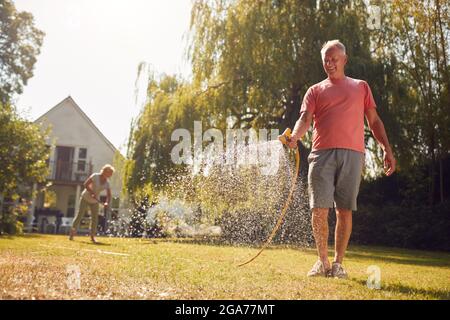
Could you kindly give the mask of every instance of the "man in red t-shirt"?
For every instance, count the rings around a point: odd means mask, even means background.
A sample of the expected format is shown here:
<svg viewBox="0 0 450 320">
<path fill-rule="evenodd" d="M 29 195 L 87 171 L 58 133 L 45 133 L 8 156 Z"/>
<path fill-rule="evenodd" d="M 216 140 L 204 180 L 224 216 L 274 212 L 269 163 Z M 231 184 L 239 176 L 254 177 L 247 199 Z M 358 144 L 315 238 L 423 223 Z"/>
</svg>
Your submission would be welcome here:
<svg viewBox="0 0 450 320">
<path fill-rule="evenodd" d="M 386 175 L 391 175 L 395 170 L 396 161 L 388 141 L 384 126 L 376 111 L 376 105 L 370 88 L 365 81 L 347 77 L 344 72 L 344 68 L 347 62 L 345 47 L 338 39 L 326 42 L 321 51 L 323 66 L 328 78 L 310 87 L 304 97 L 300 112 L 300 117 L 296 123 L 292 136 L 289 140 L 289 147 L 297 148 L 297 140 L 301 139 L 309 128 L 314 118 L 312 150 L 308 158 L 309 166 L 308 187 L 312 217 L 313 232 L 318 252 L 318 260 L 307 275 L 312 276 L 331 276 L 339 278 L 347 278 L 347 273 L 341 264 L 348 244 L 352 227 L 352 211 L 357 210 L 356 203 L 365 156 L 364 137 L 364 115 L 372 132 L 384 152 L 384 166 Z M 337 219 L 335 233 L 335 256 L 332 265 L 328 259 L 328 215 L 329 209 L 335 207 Z"/>
</svg>

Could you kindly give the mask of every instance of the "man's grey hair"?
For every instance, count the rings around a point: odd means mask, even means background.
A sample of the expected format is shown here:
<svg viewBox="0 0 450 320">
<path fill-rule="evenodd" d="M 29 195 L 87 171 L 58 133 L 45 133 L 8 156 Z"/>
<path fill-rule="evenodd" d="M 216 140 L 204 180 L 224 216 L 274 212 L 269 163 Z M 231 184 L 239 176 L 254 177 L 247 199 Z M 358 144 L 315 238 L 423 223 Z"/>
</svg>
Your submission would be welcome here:
<svg viewBox="0 0 450 320">
<path fill-rule="evenodd" d="M 336 40 L 331 40 L 326 42 L 322 47 L 321 52 L 321 56 L 323 57 L 326 51 L 330 48 L 335 47 L 339 49 L 345 54 L 346 54 L 346 49 L 344 45 L 339 40 L 335 39 Z"/>
</svg>

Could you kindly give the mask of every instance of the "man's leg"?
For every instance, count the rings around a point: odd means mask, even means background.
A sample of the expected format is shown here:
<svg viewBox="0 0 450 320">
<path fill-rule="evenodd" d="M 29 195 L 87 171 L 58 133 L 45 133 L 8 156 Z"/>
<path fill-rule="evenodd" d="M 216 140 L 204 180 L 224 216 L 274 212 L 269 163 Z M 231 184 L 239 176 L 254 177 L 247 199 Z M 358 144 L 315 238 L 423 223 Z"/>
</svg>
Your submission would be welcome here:
<svg viewBox="0 0 450 320">
<path fill-rule="evenodd" d="M 319 260 L 321 261 L 325 269 L 326 270 L 330 269 L 330 263 L 328 259 L 328 235 L 329 231 L 328 222 L 328 216 L 329 208 L 313 208 L 312 219 L 312 224 L 313 232 L 318 253 Z"/>
<path fill-rule="evenodd" d="M 342 263 L 348 244 L 352 230 L 352 211 L 357 211 L 357 197 L 359 189 L 364 161 L 364 154 L 353 150 L 339 149 L 336 154 L 338 165 L 335 192 L 334 196 L 335 200 L 336 214 L 337 220 L 335 232 L 335 254 L 334 261 L 332 265 L 332 276 L 339 278 L 348 278 L 347 273 L 343 267 Z"/>
<path fill-rule="evenodd" d="M 342 264 L 342 263 L 348 244 L 352 230 L 352 211 L 347 209 L 336 209 L 336 215 L 337 221 L 336 219 L 335 238 L 335 253 L 334 262 Z"/>
<path fill-rule="evenodd" d="M 320 150 L 311 152 L 308 158 L 309 165 L 308 180 L 308 189 L 310 206 L 312 209 L 312 227 L 319 258 L 312 268 L 307 274 L 307 276 L 328 276 L 330 272 L 330 263 L 328 259 L 328 216 L 329 208 L 333 207 L 334 184 L 334 180 L 336 168 L 334 150 Z"/>
</svg>

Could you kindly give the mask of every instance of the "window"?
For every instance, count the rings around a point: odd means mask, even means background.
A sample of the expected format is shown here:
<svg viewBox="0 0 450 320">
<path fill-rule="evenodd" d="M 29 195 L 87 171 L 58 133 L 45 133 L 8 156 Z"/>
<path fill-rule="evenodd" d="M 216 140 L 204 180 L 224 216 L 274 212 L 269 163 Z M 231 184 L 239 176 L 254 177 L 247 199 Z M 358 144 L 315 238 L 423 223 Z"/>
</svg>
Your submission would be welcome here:
<svg viewBox="0 0 450 320">
<path fill-rule="evenodd" d="M 86 170 L 86 162 L 87 152 L 87 148 L 79 148 L 78 155 L 77 171 L 80 172 L 85 172 Z"/>
<path fill-rule="evenodd" d="M 87 148 L 79 148 L 79 152 L 78 157 L 80 159 L 86 159 L 87 153 Z"/>
</svg>

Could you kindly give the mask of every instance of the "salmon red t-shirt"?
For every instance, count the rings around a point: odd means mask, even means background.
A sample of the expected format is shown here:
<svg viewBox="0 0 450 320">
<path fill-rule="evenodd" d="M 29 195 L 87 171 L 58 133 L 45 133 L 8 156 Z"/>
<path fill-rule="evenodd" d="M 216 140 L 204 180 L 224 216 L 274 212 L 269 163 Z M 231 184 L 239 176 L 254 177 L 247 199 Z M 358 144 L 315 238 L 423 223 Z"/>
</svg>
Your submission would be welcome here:
<svg viewBox="0 0 450 320">
<path fill-rule="evenodd" d="M 304 97 L 300 112 L 307 111 L 313 113 L 313 134 L 312 151 L 324 149 L 337 148 L 341 148 L 353 150 L 364 153 L 365 152 L 364 139 L 364 117 L 365 111 L 376 106 L 370 87 L 365 81 L 346 77 L 338 80 L 332 80 L 328 78 L 310 87 L 307 91 Z"/>
</svg>

